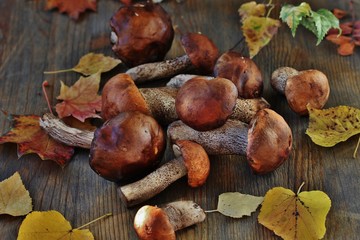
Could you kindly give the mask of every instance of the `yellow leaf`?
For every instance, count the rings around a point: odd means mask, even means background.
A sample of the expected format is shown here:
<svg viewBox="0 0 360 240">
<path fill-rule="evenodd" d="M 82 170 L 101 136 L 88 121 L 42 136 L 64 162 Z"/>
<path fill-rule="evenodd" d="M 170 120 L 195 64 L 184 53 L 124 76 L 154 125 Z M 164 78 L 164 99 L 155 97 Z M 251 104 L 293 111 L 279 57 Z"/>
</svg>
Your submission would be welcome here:
<svg viewBox="0 0 360 240">
<path fill-rule="evenodd" d="M 360 133 L 360 109 L 355 108 L 346 106 L 338 106 L 338 107 L 320 110 L 308 107 L 309 113 L 309 125 L 306 131 L 306 134 L 309 135 L 313 142 L 320 146 L 327 147 L 331 147 L 340 142 L 345 141 L 352 136 Z"/>
<path fill-rule="evenodd" d="M 254 212 L 262 202 L 263 201 L 263 197 L 259 197 L 246 194 L 242 194 L 238 192 L 228 192 L 219 195 L 217 210 L 213 210 L 219 212 L 226 216 L 232 217 L 235 218 L 240 218 L 244 216 L 250 216 L 252 212 Z M 209 212 L 214 212 L 212 211 L 206 211 Z"/>
<path fill-rule="evenodd" d="M 326 216 L 330 209 L 331 205 L 331 200 L 323 191 L 307 191 L 295 193 L 291 190 L 280 187 L 275 187 L 267 192 L 264 198 L 258 219 L 259 223 L 274 231 L 274 233 L 286 240 L 304 240 L 320 239 L 324 237 L 326 230 L 325 224 Z"/>
<path fill-rule="evenodd" d="M 28 214 L 32 209 L 32 201 L 29 195 L 29 193 L 24 186 L 19 173 L 17 172 L 10 177 L 0 182 L 0 214 L 8 214 L 14 216 L 20 216 Z"/>
<path fill-rule="evenodd" d="M 269 43 L 273 36 L 277 33 L 277 29 L 279 28 L 281 24 L 279 20 L 273 19 L 268 17 L 248 16 L 243 22 L 242 29 L 247 45 L 249 48 L 249 52 L 250 58 L 254 57 L 260 50 L 263 47 Z"/>
<path fill-rule="evenodd" d="M 80 59 L 78 64 L 72 70 L 83 74 L 88 76 L 100 72 L 105 72 L 109 71 L 121 63 L 121 60 L 110 57 L 105 56 L 102 54 L 88 53 L 90 54 L 85 55 Z"/>
<path fill-rule="evenodd" d="M 238 10 L 238 12 L 240 16 L 242 21 L 249 16 L 255 16 L 262 17 L 264 16 L 266 12 L 266 8 L 265 4 L 258 4 L 254 1 L 250 1 L 252 2 L 249 2 L 242 4 Z"/>
<path fill-rule="evenodd" d="M 17 240 L 93 240 L 94 238 L 91 232 L 87 229 L 81 230 L 77 229 L 73 229 L 68 221 L 64 218 L 62 214 L 53 210 L 44 212 L 35 211 L 27 215 L 20 227 L 18 236 Z"/>
</svg>

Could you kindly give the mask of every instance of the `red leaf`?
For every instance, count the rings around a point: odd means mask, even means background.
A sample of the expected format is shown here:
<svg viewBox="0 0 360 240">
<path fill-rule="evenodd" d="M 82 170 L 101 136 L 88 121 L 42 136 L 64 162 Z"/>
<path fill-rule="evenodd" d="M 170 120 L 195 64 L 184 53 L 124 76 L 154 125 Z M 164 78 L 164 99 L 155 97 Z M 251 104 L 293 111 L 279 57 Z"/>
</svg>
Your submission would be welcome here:
<svg viewBox="0 0 360 240">
<path fill-rule="evenodd" d="M 74 152 L 74 148 L 63 144 L 56 141 L 49 136 L 40 126 L 39 121 L 40 117 L 33 115 L 24 116 L 16 115 L 12 115 L 12 127 L 10 131 L 0 137 L 0 144 L 8 142 L 17 143 L 18 145 L 18 154 L 19 158 L 25 154 L 31 153 L 35 153 L 43 160 L 52 160 L 61 166 L 66 165 L 70 160 Z"/>
<path fill-rule="evenodd" d="M 58 8 L 60 13 L 67 13 L 72 19 L 77 20 L 79 16 L 80 13 L 83 12 L 88 9 L 91 10 L 96 11 L 97 5 L 96 0 L 47 0 L 46 9 L 49 10 L 54 8 Z"/>
<path fill-rule="evenodd" d="M 81 121 L 84 122 L 86 118 L 99 118 L 95 111 L 101 111 L 101 96 L 97 94 L 99 90 L 100 77 L 100 73 L 85 77 L 81 77 L 73 86 L 69 87 L 62 83 L 61 84 L 61 88 L 60 95 L 56 98 L 64 101 L 56 105 L 56 110 L 60 118 L 67 117 L 71 115 Z"/>
<path fill-rule="evenodd" d="M 343 35 L 338 36 L 338 34 L 331 34 L 326 37 L 326 40 L 328 40 L 335 44 L 340 45 L 345 44 L 343 43 L 348 43 L 352 41 L 352 38 L 347 36 L 341 36 Z"/>
<path fill-rule="evenodd" d="M 333 14 L 334 14 L 336 18 L 340 19 L 344 17 L 348 14 L 346 11 L 336 8 L 333 10 Z"/>
<path fill-rule="evenodd" d="M 345 22 L 347 23 L 340 24 L 340 27 L 342 31 L 342 34 L 345 35 L 351 34 L 353 30 L 352 22 Z"/>
<path fill-rule="evenodd" d="M 352 55 L 354 53 L 355 43 L 353 42 L 347 42 L 349 43 L 344 43 L 339 46 L 338 50 L 337 50 L 339 55 L 344 56 Z"/>
</svg>

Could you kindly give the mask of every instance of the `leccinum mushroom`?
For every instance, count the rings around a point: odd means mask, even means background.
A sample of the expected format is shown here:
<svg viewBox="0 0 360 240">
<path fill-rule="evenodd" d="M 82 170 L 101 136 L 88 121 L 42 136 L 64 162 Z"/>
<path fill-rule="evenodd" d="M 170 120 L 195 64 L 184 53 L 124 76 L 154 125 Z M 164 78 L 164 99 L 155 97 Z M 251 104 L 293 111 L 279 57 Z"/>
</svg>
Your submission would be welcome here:
<svg viewBox="0 0 360 240">
<path fill-rule="evenodd" d="M 266 174 L 276 169 L 289 157 L 292 146 L 292 136 L 291 129 L 283 118 L 273 110 L 267 109 L 261 109 L 255 116 L 249 125 L 235 120 L 228 120 L 222 127 L 212 130 L 203 132 L 197 131 L 189 127 L 180 121 L 176 121 L 168 126 L 168 135 L 172 141 L 177 141 L 183 139 L 191 140 L 198 143 L 203 146 L 205 150 L 209 155 L 217 154 L 236 154 L 246 156 L 249 164 L 254 173 L 259 174 Z"/>
<path fill-rule="evenodd" d="M 178 140 L 173 146 L 174 153 L 177 157 L 161 166 L 151 173 L 143 178 L 137 181 L 120 187 L 119 190 L 123 202 L 128 206 L 133 206 L 149 199 L 161 192 L 174 182 L 187 174 L 188 178 L 188 184 L 192 187 L 198 187 L 204 184 L 209 174 L 210 168 L 210 162 L 207 154 L 201 145 L 191 141 L 185 140 Z"/>
<path fill-rule="evenodd" d="M 281 93 L 285 95 L 289 105 L 292 110 L 300 115 L 308 115 L 307 105 L 309 104 L 313 107 L 319 109 L 323 108 L 327 101 L 329 97 L 330 91 L 328 80 L 325 74 L 318 70 L 311 69 L 311 70 L 298 71 L 295 69 L 288 67 L 282 67 L 275 70 L 272 75 L 271 80 L 271 84 L 274 89 Z"/>
<path fill-rule="evenodd" d="M 214 43 L 208 38 L 205 35 L 197 33 L 186 33 L 181 38 L 181 42 L 186 54 L 182 56 L 176 58 L 172 60 L 168 60 L 161 62 L 143 64 L 129 69 L 126 73 L 130 75 L 136 83 L 140 83 L 146 81 L 168 77 L 172 76 L 184 71 L 190 67 L 194 67 L 200 70 L 204 74 L 212 72 L 216 60 L 218 56 L 218 50 Z"/>
<path fill-rule="evenodd" d="M 140 208 L 137 212 L 134 219 L 134 228 L 140 240 L 176 240 L 175 231 L 176 231 L 201 222 L 205 220 L 206 216 L 205 213 L 199 205 L 192 201 L 176 201 L 164 205 L 160 208 L 155 206 L 146 205 Z"/>
</svg>

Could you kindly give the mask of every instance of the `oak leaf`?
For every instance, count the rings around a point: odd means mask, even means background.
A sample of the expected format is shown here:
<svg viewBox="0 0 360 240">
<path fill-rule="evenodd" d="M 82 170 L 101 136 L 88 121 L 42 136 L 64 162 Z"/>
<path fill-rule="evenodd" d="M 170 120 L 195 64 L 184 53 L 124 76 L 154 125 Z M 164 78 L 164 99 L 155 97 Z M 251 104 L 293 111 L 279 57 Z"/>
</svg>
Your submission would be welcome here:
<svg viewBox="0 0 360 240">
<path fill-rule="evenodd" d="M 259 223 L 273 231 L 277 235 L 287 240 L 297 240 L 301 239 L 312 240 L 322 239 L 326 231 L 325 223 L 327 214 L 329 212 L 331 205 L 331 201 L 327 194 L 321 191 L 306 191 L 300 192 L 300 188 L 296 194 L 289 189 L 286 189 L 282 187 L 275 187 L 267 192 L 264 198 L 258 219 Z"/>
<path fill-rule="evenodd" d="M 96 112 L 101 110 L 102 101 L 100 95 L 98 95 L 100 80 L 100 73 L 97 73 L 88 77 L 81 77 L 75 84 L 70 87 L 66 86 L 62 81 L 61 84 L 60 95 L 56 98 L 63 101 L 56 105 L 56 111 L 60 118 L 71 116 L 71 115 L 77 119 L 83 122 L 88 118 L 101 118 Z"/>
<path fill-rule="evenodd" d="M 234 218 L 241 218 L 244 216 L 250 216 L 252 212 L 254 212 L 263 201 L 263 197 L 259 197 L 241 193 L 237 192 L 226 192 L 228 193 L 223 193 L 219 195 L 217 209 L 215 210 L 205 211 L 208 212 L 219 212 L 224 215 Z"/>
<path fill-rule="evenodd" d="M 17 240 L 76 240 L 93 240 L 94 238 L 93 234 L 87 229 L 82 230 L 78 229 L 73 229 L 68 221 L 67 221 L 62 214 L 56 211 L 55 210 L 42 212 L 36 211 L 32 212 L 26 216 L 21 225 L 19 231 Z"/>
<path fill-rule="evenodd" d="M 272 38 L 276 33 L 281 24 L 279 20 L 274 19 L 267 17 L 249 16 L 243 21 L 242 30 L 247 44 L 249 48 L 249 52 L 250 58 L 254 57 L 260 50 L 263 47 L 269 43 Z"/>
<path fill-rule="evenodd" d="M 54 8 L 58 8 L 59 12 L 68 14 L 72 19 L 76 20 L 79 18 L 79 14 L 83 12 L 88 9 L 96 12 L 97 6 L 96 0 L 47 0 L 46 7 L 47 11 Z"/>
<path fill-rule="evenodd" d="M 306 133 L 311 139 L 315 144 L 325 147 L 331 147 L 342 141 L 345 141 L 352 136 L 360 133 L 360 109 L 355 108 L 347 106 L 340 106 L 332 108 L 319 110 L 308 106 L 309 114 L 309 125 L 306 131 Z"/>
<path fill-rule="evenodd" d="M 116 67 L 117 65 L 121 63 L 121 60 L 106 56 L 102 54 L 88 53 L 80 58 L 80 59 L 76 66 L 70 69 L 59 70 L 55 71 L 47 71 L 43 73 L 48 74 L 52 74 L 57 73 L 74 71 L 82 74 L 86 76 L 92 75 L 97 73 L 99 72 L 101 73 L 109 71 Z"/>
<path fill-rule="evenodd" d="M 74 152 L 74 148 L 63 144 L 56 141 L 49 136 L 40 126 L 39 122 L 40 118 L 39 116 L 31 115 L 26 116 L 24 115 L 11 115 L 12 123 L 12 127 L 9 132 L 6 133 L 0 137 L 0 144 L 8 142 L 17 143 L 18 145 L 18 154 L 19 158 L 25 154 L 31 153 L 35 153 L 43 160 L 52 160 L 61 166 L 63 166 L 68 163 L 72 156 Z"/>
<path fill-rule="evenodd" d="M 26 189 L 21 179 L 20 174 L 17 172 L 10 177 L 0 182 L 0 214 L 8 214 L 14 216 L 20 216 L 25 215 L 32 211 L 32 201 L 28 191 Z"/>
</svg>

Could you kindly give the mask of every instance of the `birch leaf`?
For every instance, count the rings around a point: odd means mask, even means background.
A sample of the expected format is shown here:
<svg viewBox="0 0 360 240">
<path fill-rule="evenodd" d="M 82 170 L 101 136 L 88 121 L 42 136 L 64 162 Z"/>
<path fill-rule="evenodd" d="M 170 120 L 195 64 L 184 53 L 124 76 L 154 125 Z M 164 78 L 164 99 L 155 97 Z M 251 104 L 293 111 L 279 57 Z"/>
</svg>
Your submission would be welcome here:
<svg viewBox="0 0 360 240">
<path fill-rule="evenodd" d="M 306 133 L 311 139 L 315 144 L 325 147 L 331 147 L 335 145 L 340 142 L 345 141 L 352 136 L 360 133 L 360 109 L 352 107 L 346 106 L 340 106 L 332 108 L 319 110 L 314 108 L 308 107 L 309 113 L 309 125 L 306 131 Z"/>
<path fill-rule="evenodd" d="M 219 195 L 217 209 L 214 211 L 217 211 L 226 216 L 228 216 L 234 218 L 241 218 L 244 216 L 250 216 L 252 212 L 256 211 L 256 210 L 263 200 L 263 197 L 251 196 L 253 195 L 242 194 L 238 192 L 228 192 Z"/>
<path fill-rule="evenodd" d="M 265 16 L 266 11 L 266 7 L 265 4 L 258 4 L 254 1 L 250 1 L 252 2 L 249 2 L 242 4 L 238 10 L 239 15 L 240 15 L 242 21 L 245 19 L 249 16 L 256 16 L 261 17 Z"/>
<path fill-rule="evenodd" d="M 19 173 L 17 172 L 10 177 L 0 182 L 0 214 L 8 214 L 14 216 L 20 216 L 25 215 L 32 211 L 32 201 L 30 197 L 29 193 L 24 186 Z"/>
<path fill-rule="evenodd" d="M 298 6 L 296 6 L 289 4 L 284 5 L 281 9 L 280 13 L 280 17 L 282 21 L 287 23 L 287 24 L 291 30 L 293 37 L 295 36 L 296 30 L 298 26 L 303 18 L 310 15 L 311 9 L 310 5 L 307 3 L 303 2 Z"/>
</svg>

